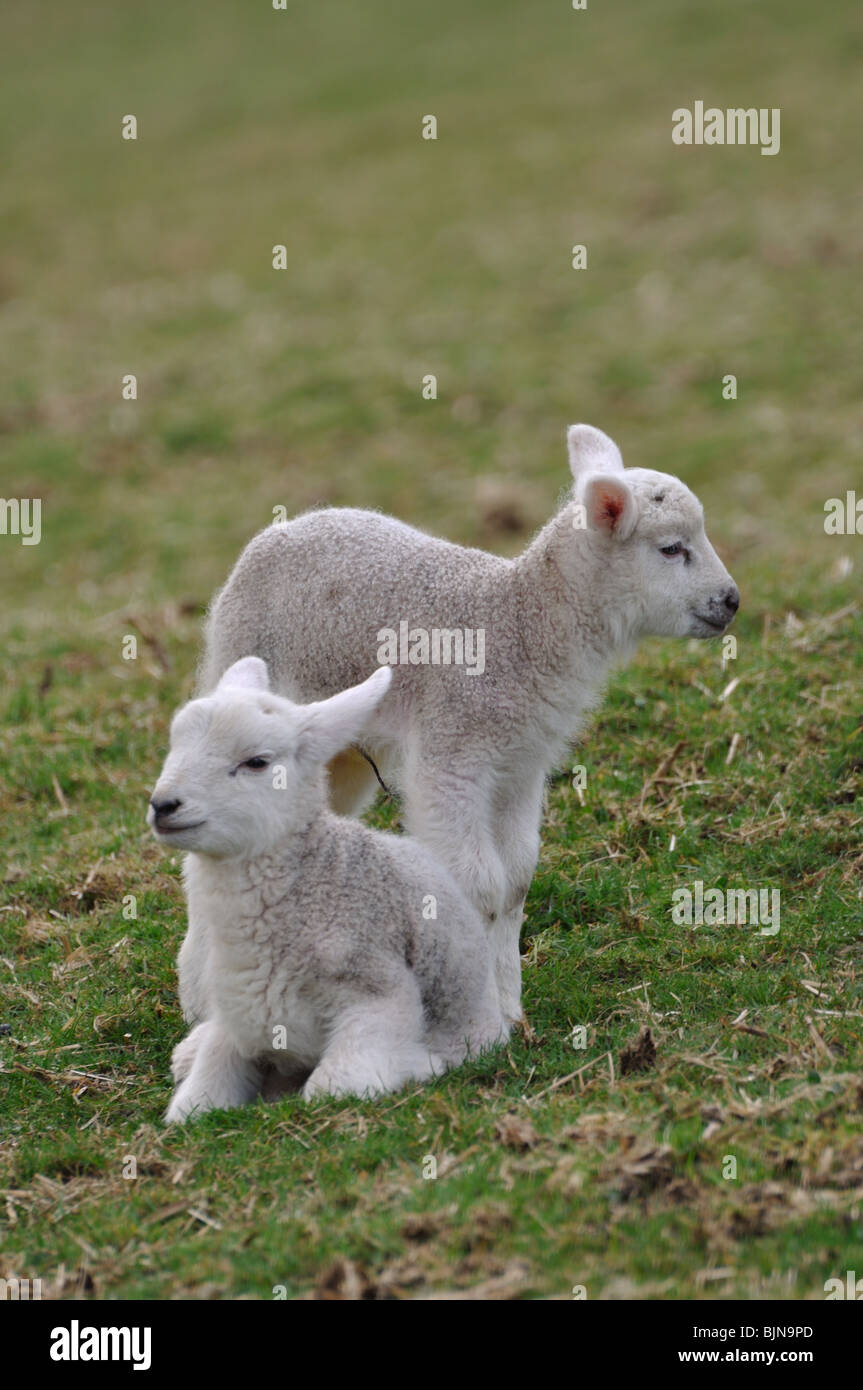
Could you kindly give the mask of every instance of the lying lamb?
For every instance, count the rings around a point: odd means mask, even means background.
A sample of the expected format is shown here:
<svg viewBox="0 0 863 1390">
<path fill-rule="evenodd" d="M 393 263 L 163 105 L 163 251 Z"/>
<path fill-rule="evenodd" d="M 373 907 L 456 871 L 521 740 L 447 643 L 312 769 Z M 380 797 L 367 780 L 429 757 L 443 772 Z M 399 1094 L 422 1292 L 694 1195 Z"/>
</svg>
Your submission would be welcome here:
<svg viewBox="0 0 863 1390">
<path fill-rule="evenodd" d="M 435 539 L 384 515 L 352 509 L 319 510 L 267 528 L 250 542 L 211 609 L 199 689 L 208 691 L 231 662 L 250 650 L 267 660 L 275 688 L 298 700 L 320 699 L 364 678 L 375 665 L 398 660 L 391 691 L 366 727 L 361 748 L 404 794 L 406 828 L 445 862 L 490 924 L 503 1006 L 510 1020 L 520 1015 L 519 935 L 523 905 L 536 863 L 544 782 L 580 729 L 586 712 L 598 702 L 609 671 L 646 636 L 710 637 L 724 631 L 738 609 L 739 592 L 706 537 L 701 504 L 682 482 L 661 472 L 624 468 L 618 448 L 605 434 L 585 424 L 568 430 L 569 458 L 575 485 L 567 501 L 520 558 L 509 560 Z M 337 759 L 330 769 L 333 806 L 357 815 L 376 790 L 374 770 L 356 755 Z M 457 664 L 467 648 L 473 664 Z"/>
<path fill-rule="evenodd" d="M 319 703 L 301 707 L 270 693 L 265 662 L 251 656 L 230 667 L 212 696 L 186 704 L 172 721 L 171 750 L 152 796 L 148 820 L 159 842 L 189 851 L 185 866 L 190 928 L 179 958 L 181 999 L 186 1017 L 198 1025 L 174 1052 L 176 1090 L 165 1120 L 183 1121 L 195 1112 L 244 1104 L 260 1093 L 269 1067 L 307 1099 L 321 1093 L 371 1095 L 428 1078 L 507 1035 L 484 922 L 446 871 L 415 839 L 378 832 L 336 817 L 327 809 L 325 765 L 357 738 L 390 686 L 392 671 L 383 667 L 360 685 Z"/>
</svg>

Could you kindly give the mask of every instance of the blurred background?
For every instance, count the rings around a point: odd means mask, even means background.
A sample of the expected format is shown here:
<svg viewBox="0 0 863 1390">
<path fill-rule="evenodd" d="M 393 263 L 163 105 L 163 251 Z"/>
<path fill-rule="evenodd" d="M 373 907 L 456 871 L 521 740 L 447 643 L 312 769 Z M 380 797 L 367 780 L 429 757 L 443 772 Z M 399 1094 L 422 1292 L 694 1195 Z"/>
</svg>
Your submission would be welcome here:
<svg viewBox="0 0 863 1390">
<path fill-rule="evenodd" d="M 245 541 L 283 505 L 289 513 L 322 502 L 378 506 L 451 538 L 513 553 L 548 516 L 567 477 L 563 432 L 570 420 L 594 422 L 620 442 L 626 462 L 678 472 L 705 501 L 710 532 L 743 589 L 743 621 L 771 602 L 811 609 L 832 602 L 835 561 L 860 552 L 853 540 L 823 536 L 823 501 L 861 481 L 861 253 L 859 129 L 863 11 L 848 3 L 821 8 L 804 0 L 622 1 L 573 12 L 567 0 L 295 4 L 119 5 L 93 0 L 62 8 L 35 0 L 2 18 L 0 101 L 6 164 L 0 226 L 0 433 L 3 495 L 43 498 L 43 541 L 33 548 L 2 538 L 3 630 L 7 659 L 43 658 L 70 638 L 104 642 L 106 614 L 178 603 L 183 614 L 204 605 Z M 701 98 L 707 105 L 781 107 L 781 152 L 771 159 L 754 147 L 676 147 L 671 140 L 671 110 Z M 572 244 L 588 246 L 588 270 L 571 269 Z M 138 401 L 121 400 L 122 377 L 137 376 Z M 738 400 L 721 399 L 724 374 L 737 375 Z M 120 138 L 124 115 L 137 116 L 137 142 Z M 422 377 L 437 376 L 438 400 L 422 399 Z M 437 117 L 437 141 L 420 138 L 425 114 Z M 287 270 L 272 269 L 272 246 L 287 246 Z"/>
</svg>

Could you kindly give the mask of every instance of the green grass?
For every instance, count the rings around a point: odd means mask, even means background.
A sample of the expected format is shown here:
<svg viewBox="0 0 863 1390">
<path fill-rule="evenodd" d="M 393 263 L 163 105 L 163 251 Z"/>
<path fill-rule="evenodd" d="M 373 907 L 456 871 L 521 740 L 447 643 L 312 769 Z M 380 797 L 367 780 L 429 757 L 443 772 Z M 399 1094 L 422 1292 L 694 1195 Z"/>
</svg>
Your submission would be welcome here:
<svg viewBox="0 0 863 1390">
<path fill-rule="evenodd" d="M 1 1274 L 41 1277 L 55 1297 L 327 1297 L 568 1297 L 757 1298 L 822 1299 L 824 1280 L 858 1267 L 863 1225 L 863 918 L 860 537 L 825 537 L 823 502 L 857 486 L 863 313 L 855 142 L 863 15 L 789 0 L 598 5 L 576 14 L 563 1 L 293 6 L 285 13 L 218 0 L 200 8 L 84 1 L 65 10 L 32 4 L 2 18 L 0 113 L 11 165 L 0 220 L 0 440 L 4 496 L 43 498 L 42 543 L 1 536 L 3 893 L 0 927 Z M 513 554 L 551 510 L 566 479 L 563 428 L 585 418 L 618 438 L 628 462 L 678 472 L 703 498 L 711 536 L 742 589 L 737 657 L 723 669 L 717 644 L 650 643 L 619 677 L 573 759 L 588 769 L 583 804 L 564 772 L 552 785 L 523 939 L 527 1029 L 506 1048 L 433 1084 L 378 1103 L 284 1101 L 164 1131 L 170 1051 L 182 1033 L 173 966 L 185 925 L 178 866 L 151 842 L 142 819 L 174 706 L 190 692 L 202 608 L 246 539 L 282 505 L 291 513 L 315 502 L 380 506 L 449 537 Z M 782 108 L 782 153 L 672 146 L 671 110 L 695 101 Z M 709 886 L 780 888 L 782 931 L 673 925 L 671 892 L 699 878 Z M 621 1051 L 646 1024 L 657 1045 L 655 1068 L 622 1074 Z M 588 245 L 588 271 L 569 268 L 573 243 Z M 425 113 L 439 118 L 438 142 L 420 140 Z M 119 139 L 126 113 L 138 116 L 138 142 Z M 121 378 L 138 376 L 138 401 L 121 401 Z M 737 375 L 739 399 L 722 401 L 721 378 Z M 421 399 L 424 374 L 438 375 L 438 400 Z M 270 268 L 274 244 L 288 246 L 288 270 Z M 123 660 L 124 635 L 138 634 L 138 659 Z"/>
</svg>

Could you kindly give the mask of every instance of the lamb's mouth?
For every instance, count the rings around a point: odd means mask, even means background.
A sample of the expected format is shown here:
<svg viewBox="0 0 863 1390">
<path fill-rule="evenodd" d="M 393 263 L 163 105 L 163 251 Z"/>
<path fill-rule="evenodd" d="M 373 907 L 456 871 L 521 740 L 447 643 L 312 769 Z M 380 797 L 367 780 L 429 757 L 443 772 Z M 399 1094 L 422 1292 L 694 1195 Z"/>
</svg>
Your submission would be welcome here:
<svg viewBox="0 0 863 1390">
<path fill-rule="evenodd" d="M 184 832 L 198 828 L 206 823 L 203 819 L 202 821 L 198 822 L 179 825 L 161 826 L 157 824 L 155 828 L 159 835 L 167 835 Z"/>
<path fill-rule="evenodd" d="M 717 633 L 725 630 L 729 623 L 725 620 L 717 621 L 693 611 L 693 616 Z"/>
</svg>

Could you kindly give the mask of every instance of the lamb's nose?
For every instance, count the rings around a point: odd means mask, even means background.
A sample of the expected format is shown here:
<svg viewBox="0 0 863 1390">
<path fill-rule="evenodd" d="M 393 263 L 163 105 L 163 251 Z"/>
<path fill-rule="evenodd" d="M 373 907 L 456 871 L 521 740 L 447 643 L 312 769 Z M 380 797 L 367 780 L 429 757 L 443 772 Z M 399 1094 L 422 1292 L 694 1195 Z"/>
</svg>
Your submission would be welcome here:
<svg viewBox="0 0 863 1390">
<path fill-rule="evenodd" d="M 732 614 L 736 613 L 739 607 L 739 592 L 735 585 L 726 592 L 724 599 L 725 608 Z"/>
<path fill-rule="evenodd" d="M 152 799 L 150 803 L 153 809 L 155 817 L 157 821 L 168 817 L 181 806 L 182 802 L 178 799 L 157 801 Z"/>
</svg>

